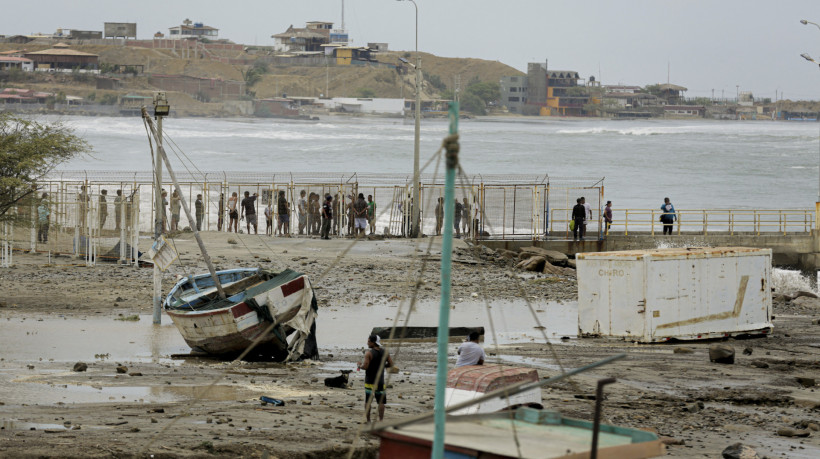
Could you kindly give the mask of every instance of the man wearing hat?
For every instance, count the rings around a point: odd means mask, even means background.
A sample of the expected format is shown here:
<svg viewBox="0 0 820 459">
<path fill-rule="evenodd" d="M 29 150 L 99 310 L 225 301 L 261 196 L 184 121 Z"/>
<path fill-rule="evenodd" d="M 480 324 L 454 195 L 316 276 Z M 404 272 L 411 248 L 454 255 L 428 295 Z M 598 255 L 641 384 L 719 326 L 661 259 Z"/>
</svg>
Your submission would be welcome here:
<svg viewBox="0 0 820 459">
<path fill-rule="evenodd" d="M 325 202 L 322 206 L 321 211 L 322 224 L 321 229 L 321 239 L 330 239 L 329 236 L 332 218 L 333 218 L 333 209 L 332 196 L 328 193 L 325 198 Z"/>
<path fill-rule="evenodd" d="M 366 420 L 369 424 L 370 420 L 371 403 L 375 399 L 378 403 L 378 409 L 379 421 L 382 421 L 384 417 L 386 398 L 384 379 L 384 368 L 393 366 L 392 358 L 387 351 L 380 346 L 380 337 L 377 335 L 370 335 L 367 341 L 368 351 L 365 352 L 364 361 L 357 364 L 359 369 L 365 369 L 365 410 Z M 382 368 L 382 361 L 384 361 L 384 365 Z"/>
</svg>

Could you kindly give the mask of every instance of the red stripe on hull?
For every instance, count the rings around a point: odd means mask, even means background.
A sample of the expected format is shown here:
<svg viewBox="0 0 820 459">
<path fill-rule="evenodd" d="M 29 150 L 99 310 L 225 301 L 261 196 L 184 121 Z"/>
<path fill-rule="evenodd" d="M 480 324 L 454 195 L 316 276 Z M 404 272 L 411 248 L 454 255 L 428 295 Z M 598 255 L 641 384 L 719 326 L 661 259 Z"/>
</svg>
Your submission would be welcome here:
<svg viewBox="0 0 820 459">
<path fill-rule="evenodd" d="M 303 290 L 305 286 L 305 282 L 304 277 L 300 277 L 288 283 L 283 285 L 280 287 L 284 297 L 287 297 L 292 294 Z"/>
<path fill-rule="evenodd" d="M 231 307 L 231 311 L 233 315 L 233 317 L 238 318 L 254 311 L 246 304 L 243 302 L 235 305 Z"/>
</svg>

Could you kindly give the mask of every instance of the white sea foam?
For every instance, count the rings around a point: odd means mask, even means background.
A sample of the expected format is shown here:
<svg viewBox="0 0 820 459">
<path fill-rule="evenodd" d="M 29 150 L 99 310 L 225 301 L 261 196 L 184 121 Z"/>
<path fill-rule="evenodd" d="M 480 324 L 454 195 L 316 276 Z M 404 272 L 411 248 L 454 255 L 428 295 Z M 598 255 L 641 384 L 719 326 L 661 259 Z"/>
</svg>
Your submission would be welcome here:
<svg viewBox="0 0 820 459">
<path fill-rule="evenodd" d="M 800 271 L 776 268 L 772 268 L 771 280 L 772 286 L 777 294 L 791 294 L 800 291 L 810 291 L 818 294 L 816 287 L 812 285 L 811 279 Z"/>
</svg>

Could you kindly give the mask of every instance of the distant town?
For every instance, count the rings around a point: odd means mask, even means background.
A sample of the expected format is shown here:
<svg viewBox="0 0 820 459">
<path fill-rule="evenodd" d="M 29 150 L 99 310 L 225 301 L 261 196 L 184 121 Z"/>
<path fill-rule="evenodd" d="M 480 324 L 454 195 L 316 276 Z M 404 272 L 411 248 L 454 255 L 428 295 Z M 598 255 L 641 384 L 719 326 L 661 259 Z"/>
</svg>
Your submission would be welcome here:
<svg viewBox="0 0 820 459">
<path fill-rule="evenodd" d="M 175 114 L 185 116 L 254 116 L 310 119 L 323 114 L 391 116 L 413 116 L 417 86 L 421 88 L 420 105 L 423 116 L 442 116 L 450 100 L 459 100 L 463 112 L 474 115 L 553 117 L 754 119 L 817 120 L 817 110 L 813 103 L 755 98 L 748 90 L 695 98 L 686 97 L 687 88 L 669 81 L 650 85 L 605 85 L 594 76 L 584 77 L 578 71 L 552 69 L 547 61 L 529 64 L 525 73 L 498 62 L 439 57 L 421 53 L 421 80 L 416 84 L 415 53 L 390 50 L 387 43 L 373 42 L 354 47 L 346 30 L 334 28 L 334 22 L 312 21 L 271 35 L 272 46 L 243 45 L 219 36 L 219 28 L 187 19 L 163 32 L 157 32 L 149 39 L 137 39 L 137 23 L 104 22 L 102 31 L 58 29 L 53 34 L 0 35 L 0 105 L 5 111 L 94 115 L 136 115 L 142 106 L 151 106 L 153 93 L 164 90 L 173 104 Z"/>
</svg>

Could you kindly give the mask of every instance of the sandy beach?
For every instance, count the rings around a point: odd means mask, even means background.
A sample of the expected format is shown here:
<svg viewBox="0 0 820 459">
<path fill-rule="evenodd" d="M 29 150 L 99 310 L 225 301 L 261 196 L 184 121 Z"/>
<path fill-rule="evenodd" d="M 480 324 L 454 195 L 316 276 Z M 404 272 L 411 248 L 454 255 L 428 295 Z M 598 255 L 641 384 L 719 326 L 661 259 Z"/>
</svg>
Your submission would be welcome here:
<svg viewBox="0 0 820 459">
<path fill-rule="evenodd" d="M 376 457 L 377 439 L 363 432 L 363 372 L 354 372 L 371 328 L 406 319 L 419 272 L 423 270 L 417 304 L 409 325 L 429 325 L 439 298 L 440 239 L 352 241 L 348 239 L 285 238 L 205 232 L 205 243 L 218 268 L 253 266 L 298 270 L 311 276 L 319 302 L 318 332 L 321 360 L 289 364 L 221 361 L 209 358 L 180 356 L 190 351 L 165 315 L 162 326 L 151 325 L 151 269 L 102 264 L 92 267 L 66 266 L 72 260 L 58 259 L 49 267 L 44 255 L 15 254 L 16 267 L 0 270 L 0 345 L 0 455 L 7 457 L 346 457 L 352 447 L 356 457 Z M 544 406 L 572 417 L 592 419 L 596 380 L 614 376 L 619 382 L 606 388 L 605 422 L 655 431 L 667 439 L 669 455 L 677 457 L 717 457 L 726 446 L 739 442 L 754 448 L 761 457 L 817 457 L 820 453 L 819 396 L 813 383 L 820 375 L 820 325 L 816 324 L 820 299 L 775 300 L 774 334 L 766 338 L 724 341 L 738 352 L 734 365 L 710 364 L 707 341 L 642 346 L 619 340 L 576 338 L 564 340 L 567 311 L 577 300 L 577 282 L 570 269 L 554 275 L 524 273 L 500 254 L 456 240 L 453 274 L 452 326 L 485 325 L 488 362 L 533 366 L 543 378 L 625 351 L 627 358 L 542 390 Z M 434 389 L 435 343 L 390 344 L 399 371 L 389 376 L 387 420 L 432 410 Z M 174 238 L 181 259 L 162 276 L 166 293 L 180 275 L 205 271 L 191 234 Z M 352 368 L 350 389 L 327 388 L 322 379 Z M 262 405 L 260 395 L 283 399 L 285 407 Z M 77 361 L 87 364 L 86 372 L 72 371 Z M 492 316 L 498 337 L 493 338 L 487 318 Z M 546 329 L 537 329 L 533 313 Z"/>
</svg>

